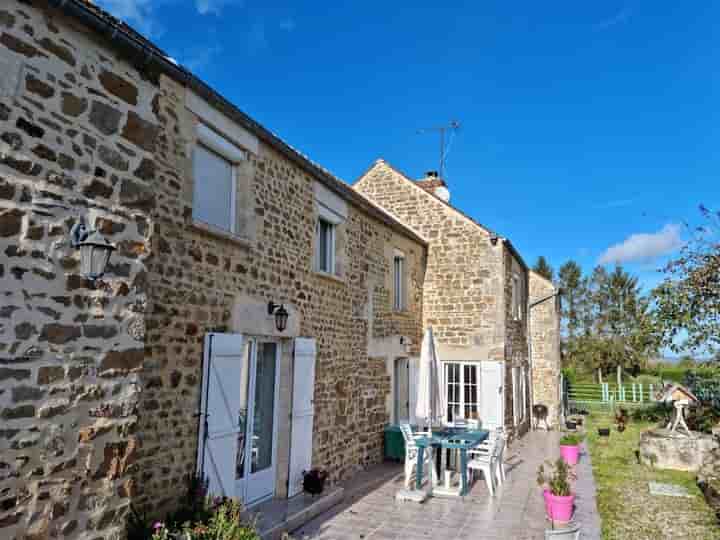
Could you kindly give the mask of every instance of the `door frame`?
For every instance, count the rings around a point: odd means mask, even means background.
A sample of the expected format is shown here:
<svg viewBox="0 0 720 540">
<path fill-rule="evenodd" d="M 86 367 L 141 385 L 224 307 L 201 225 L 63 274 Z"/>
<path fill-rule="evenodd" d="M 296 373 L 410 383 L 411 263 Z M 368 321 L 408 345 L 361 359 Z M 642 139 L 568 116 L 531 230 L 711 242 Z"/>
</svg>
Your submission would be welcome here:
<svg viewBox="0 0 720 540">
<path fill-rule="evenodd" d="M 277 479 L 277 450 L 280 373 L 282 354 L 282 342 L 276 338 L 268 338 L 261 336 L 245 336 L 250 347 L 249 362 L 248 420 L 246 424 L 245 443 L 246 448 L 244 457 L 247 469 L 244 471 L 242 501 L 245 507 L 250 507 L 265 501 L 275 496 Z M 252 451 L 251 440 L 255 406 L 255 390 L 257 371 L 257 360 L 258 344 L 271 343 L 276 344 L 273 413 L 272 456 L 271 474 L 272 478 L 272 488 L 271 492 L 252 501 L 247 501 L 248 488 L 251 481 Z"/>
</svg>

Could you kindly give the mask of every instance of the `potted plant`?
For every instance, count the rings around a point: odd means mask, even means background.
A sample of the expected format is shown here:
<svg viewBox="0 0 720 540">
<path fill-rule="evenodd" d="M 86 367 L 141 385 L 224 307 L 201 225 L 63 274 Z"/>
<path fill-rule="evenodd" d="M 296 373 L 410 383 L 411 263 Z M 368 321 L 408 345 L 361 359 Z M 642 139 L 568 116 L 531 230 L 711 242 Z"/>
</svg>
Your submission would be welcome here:
<svg viewBox="0 0 720 540">
<path fill-rule="evenodd" d="M 549 467 L 546 471 L 545 465 L 541 464 L 538 469 L 537 482 L 543 489 L 543 494 L 548 518 L 553 521 L 568 522 L 572 519 L 575 495 L 571 490 L 571 486 L 570 482 L 574 477 L 568 466 L 562 458 L 558 458 L 554 465 L 548 462 Z"/>
<path fill-rule="evenodd" d="M 583 439 L 583 436 L 578 434 L 567 434 L 560 439 L 560 453 L 563 460 L 569 465 L 575 465 L 578 463 L 579 455 L 579 446 Z"/>
</svg>

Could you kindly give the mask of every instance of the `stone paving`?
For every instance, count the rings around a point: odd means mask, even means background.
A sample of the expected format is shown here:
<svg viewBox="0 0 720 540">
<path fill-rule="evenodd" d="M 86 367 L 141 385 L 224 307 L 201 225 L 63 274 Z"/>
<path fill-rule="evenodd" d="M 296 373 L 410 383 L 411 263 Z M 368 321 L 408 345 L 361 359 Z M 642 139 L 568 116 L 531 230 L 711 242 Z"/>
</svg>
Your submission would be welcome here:
<svg viewBox="0 0 720 540">
<path fill-rule="evenodd" d="M 538 465 L 545 460 L 557 458 L 559 433 L 555 432 L 531 432 L 512 446 L 506 454 L 507 479 L 494 498 L 490 496 L 483 481 L 477 482 L 466 498 L 433 498 L 422 504 L 394 501 L 395 493 L 402 488 L 402 473 L 374 489 L 353 491 L 350 487 L 346 487 L 347 497 L 342 504 L 322 514 L 293 533 L 295 539 L 359 540 L 420 539 L 464 540 L 507 539 L 513 540 L 542 539 L 550 522 L 546 521 L 543 500 L 535 479 Z M 583 538 L 600 538 L 600 523 L 595 506 L 594 485 L 587 455 L 583 455 L 583 461 L 578 466 L 579 477 L 584 478 L 576 486 L 584 491 L 578 494 L 577 518 L 583 520 Z"/>
</svg>

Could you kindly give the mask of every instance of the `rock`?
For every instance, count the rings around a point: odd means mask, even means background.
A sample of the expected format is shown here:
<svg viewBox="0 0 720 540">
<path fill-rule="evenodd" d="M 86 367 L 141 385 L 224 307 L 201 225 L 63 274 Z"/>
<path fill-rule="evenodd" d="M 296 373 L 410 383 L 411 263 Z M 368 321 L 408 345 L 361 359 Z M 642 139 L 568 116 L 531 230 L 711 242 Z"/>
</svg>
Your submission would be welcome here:
<svg viewBox="0 0 720 540">
<path fill-rule="evenodd" d="M 4 179 L 0 178 L 0 199 L 11 200 L 14 198 L 16 190 L 14 185 Z"/>
<path fill-rule="evenodd" d="M 35 401 L 42 398 L 46 392 L 43 389 L 32 386 L 19 386 L 11 389 L 12 401 L 16 403 L 24 401 Z"/>
<path fill-rule="evenodd" d="M 155 196 L 153 192 L 150 188 L 144 186 L 139 183 L 129 179 L 124 179 L 121 185 L 119 198 L 120 203 L 130 208 L 149 210 L 155 208 Z"/>
<path fill-rule="evenodd" d="M 121 77 L 109 71 L 105 70 L 99 75 L 100 84 L 109 92 L 129 104 L 134 106 L 137 105 L 138 91 L 134 85 Z"/>
<path fill-rule="evenodd" d="M 35 47 L 27 43 L 8 33 L 3 33 L 0 36 L 0 44 L 3 45 L 12 51 L 21 55 L 31 58 L 37 56 L 41 56 L 47 58 L 47 56 Z"/>
<path fill-rule="evenodd" d="M 144 158 L 138 167 L 134 172 L 135 176 L 143 180 L 148 181 L 155 179 L 155 165 L 153 161 L 149 159 Z"/>
<path fill-rule="evenodd" d="M 50 98 L 54 95 L 55 91 L 53 87 L 42 81 L 38 79 L 31 74 L 27 74 L 26 79 L 26 87 L 27 91 L 38 95 L 46 99 Z"/>
<path fill-rule="evenodd" d="M 29 378 L 32 372 L 28 369 L 18 369 L 4 368 L 0 367 L 0 381 L 12 379 L 19 381 Z"/>
<path fill-rule="evenodd" d="M 694 472 L 698 472 L 707 456 L 719 446 L 717 440 L 709 435 L 694 432 L 688 437 L 675 433 L 671 433 L 665 429 L 653 429 L 641 433 L 639 446 L 640 458 L 644 464 L 661 469 L 667 469 Z"/>
<path fill-rule="evenodd" d="M 149 152 L 154 151 L 155 145 L 155 140 L 157 136 L 158 130 L 157 126 L 145 120 L 131 110 L 129 110 L 127 120 L 122 132 L 122 136 L 139 147 Z"/>
<path fill-rule="evenodd" d="M 39 368 L 38 373 L 37 384 L 44 385 L 50 384 L 64 378 L 64 368 L 61 366 L 45 366 Z"/>
<path fill-rule="evenodd" d="M 37 328 L 32 324 L 26 321 L 17 325 L 15 328 L 16 339 L 21 340 L 25 340 L 31 337 L 32 335 L 37 334 Z"/>
<path fill-rule="evenodd" d="M 108 199 L 112 197 L 113 191 L 113 187 L 106 184 L 94 178 L 91 183 L 83 188 L 83 195 L 90 198 L 100 197 Z"/>
<path fill-rule="evenodd" d="M 44 144 L 39 144 L 32 149 L 33 154 L 43 159 L 54 162 L 57 160 L 57 156 L 55 152 Z"/>
<path fill-rule="evenodd" d="M 7 408 L 3 409 L 0 415 L 3 419 L 7 420 L 23 418 L 31 418 L 35 416 L 36 412 L 35 406 L 31 405 L 23 405 L 13 408 Z"/>
<path fill-rule="evenodd" d="M 112 135 L 118 131 L 121 114 L 118 110 L 100 101 L 93 101 L 89 119 L 90 123 L 98 129 L 103 135 Z"/>
<path fill-rule="evenodd" d="M 72 67 L 76 66 L 76 61 L 70 49 L 58 44 L 46 37 L 39 40 L 38 41 L 41 47 L 50 52 L 65 62 Z"/>
<path fill-rule="evenodd" d="M 35 138 L 40 138 L 44 136 L 45 130 L 21 117 L 16 121 L 16 126 L 23 131 L 28 135 Z"/>
<path fill-rule="evenodd" d="M 88 100 L 85 98 L 80 98 L 69 92 L 62 92 L 61 97 L 61 109 L 64 114 L 69 116 L 76 117 L 84 113 L 88 107 Z"/>
<path fill-rule="evenodd" d="M 12 209 L 4 212 L 0 213 L 0 237 L 9 237 L 18 235 L 20 233 L 22 226 L 22 221 L 25 213 L 17 209 Z"/>
<path fill-rule="evenodd" d="M 107 165 L 121 171 L 128 171 L 129 167 L 129 163 L 119 152 L 101 144 L 98 149 L 98 156 L 101 161 Z"/>
<path fill-rule="evenodd" d="M 123 351 L 111 351 L 106 354 L 99 367 L 100 372 L 108 370 L 118 370 L 126 372 L 135 370 L 141 368 L 144 358 L 144 348 L 137 348 Z"/>
<path fill-rule="evenodd" d="M 77 339 L 81 336 L 81 329 L 78 327 L 54 323 L 44 325 L 39 340 L 55 344 L 64 344 Z"/>
<path fill-rule="evenodd" d="M 83 325 L 83 333 L 86 338 L 90 338 L 92 339 L 96 338 L 109 339 L 115 337 L 118 333 L 116 326 L 88 325 Z"/>
</svg>

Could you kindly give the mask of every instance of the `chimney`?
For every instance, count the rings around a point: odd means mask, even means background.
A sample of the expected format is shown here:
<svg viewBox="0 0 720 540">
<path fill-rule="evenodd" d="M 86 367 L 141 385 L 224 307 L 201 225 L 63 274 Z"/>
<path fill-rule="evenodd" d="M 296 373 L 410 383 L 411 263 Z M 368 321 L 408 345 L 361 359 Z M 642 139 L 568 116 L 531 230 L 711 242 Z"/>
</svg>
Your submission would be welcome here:
<svg viewBox="0 0 720 540">
<path fill-rule="evenodd" d="M 450 197 L 450 193 L 444 180 L 440 178 L 438 172 L 434 170 L 430 170 L 425 173 L 425 177 L 416 181 L 417 185 L 447 203 L 449 203 Z"/>
</svg>

